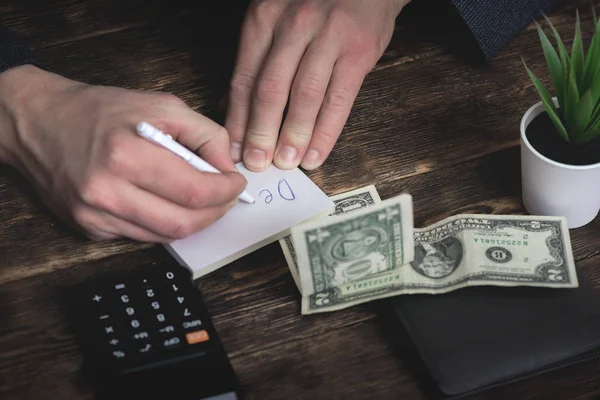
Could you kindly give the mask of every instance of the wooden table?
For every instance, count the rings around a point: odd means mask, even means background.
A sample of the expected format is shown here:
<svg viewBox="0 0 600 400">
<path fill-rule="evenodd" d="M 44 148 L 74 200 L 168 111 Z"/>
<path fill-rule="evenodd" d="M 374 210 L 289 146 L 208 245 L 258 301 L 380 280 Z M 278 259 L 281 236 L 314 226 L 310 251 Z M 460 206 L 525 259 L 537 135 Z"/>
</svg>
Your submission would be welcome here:
<svg viewBox="0 0 600 400">
<path fill-rule="evenodd" d="M 399 23 L 390 47 L 365 82 L 342 135 L 327 163 L 308 174 L 329 196 L 373 183 L 383 199 L 406 191 L 414 196 L 415 227 L 424 226 L 456 213 L 524 214 L 520 195 L 519 123 L 524 111 L 539 99 L 520 62 L 522 53 L 536 72 L 545 67 L 534 25 L 527 28 L 485 67 L 470 66 L 436 43 L 417 36 Z M 197 281 L 237 374 L 250 399 L 300 398 L 305 399 L 420 399 L 425 396 L 383 335 L 381 317 L 371 303 L 336 312 L 303 317 L 300 313 L 300 299 L 278 243 L 273 243 Z M 57 0 L 53 2 L 6 0 L 0 8 L 0 23 L 17 33 L 51 69 L 63 75 L 90 83 L 175 93 L 198 111 L 221 119 L 218 103 L 227 86 L 244 7 L 230 5 L 192 6 L 192 1 Z M 141 264 L 173 262 L 161 246 L 126 241 L 90 242 L 67 228 L 40 204 L 28 183 L 12 169 L 2 165 L 0 177 L 0 399 L 89 399 L 94 395 L 81 378 L 82 357 L 58 301 L 63 288 L 115 269 L 126 270 Z M 592 361 L 484 393 L 480 399 L 591 399 L 600 397 L 600 361 Z M 600 216 L 587 226 L 571 231 L 573 250 L 578 265 L 600 291 Z M 591 39 L 591 2 L 582 1 L 565 4 L 549 14 L 563 36 L 572 37 L 576 6 L 580 6 L 585 43 Z"/>
</svg>

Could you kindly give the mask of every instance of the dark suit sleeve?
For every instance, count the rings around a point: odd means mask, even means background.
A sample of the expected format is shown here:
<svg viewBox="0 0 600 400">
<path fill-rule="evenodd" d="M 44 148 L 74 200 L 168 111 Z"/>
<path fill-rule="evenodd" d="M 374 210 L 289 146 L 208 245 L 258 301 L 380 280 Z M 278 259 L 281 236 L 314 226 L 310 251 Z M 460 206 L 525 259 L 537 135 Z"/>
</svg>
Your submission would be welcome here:
<svg viewBox="0 0 600 400">
<path fill-rule="evenodd" d="M 0 73 L 5 71 L 11 68 L 27 64 L 30 64 L 45 69 L 44 65 L 40 61 L 36 59 L 31 51 L 16 40 L 16 38 L 8 31 L 0 26 Z"/>
<path fill-rule="evenodd" d="M 545 11 L 559 2 L 556 0 L 452 0 L 452 4 L 456 9 L 465 25 L 477 44 L 485 60 L 496 56 L 509 42 Z"/>
<path fill-rule="evenodd" d="M 494 57 L 516 36 L 544 12 L 549 12 L 550 8 L 558 4 L 561 0 L 412 0 L 401 13 L 399 21 L 414 29 L 420 37 L 440 43 L 462 58 L 475 63 L 484 63 Z"/>
</svg>

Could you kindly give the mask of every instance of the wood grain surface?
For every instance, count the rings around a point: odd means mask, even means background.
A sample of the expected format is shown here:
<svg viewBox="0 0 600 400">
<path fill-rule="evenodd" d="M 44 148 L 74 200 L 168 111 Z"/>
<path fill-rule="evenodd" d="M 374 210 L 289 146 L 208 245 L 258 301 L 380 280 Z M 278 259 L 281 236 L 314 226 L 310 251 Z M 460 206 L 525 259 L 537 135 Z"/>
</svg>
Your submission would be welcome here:
<svg viewBox="0 0 600 400">
<path fill-rule="evenodd" d="M 415 227 L 425 226 L 457 213 L 525 214 L 520 196 L 519 122 L 524 112 L 539 99 L 522 66 L 521 55 L 546 84 L 545 64 L 534 25 L 528 27 L 486 66 L 471 65 L 432 38 L 420 36 L 399 20 L 390 46 L 365 81 L 341 137 L 326 164 L 308 174 L 329 196 L 374 183 L 383 199 L 408 191 L 414 198 Z M 377 304 L 363 304 L 339 312 L 301 316 L 300 298 L 278 243 L 273 243 L 197 281 L 233 366 L 249 399 L 424 399 L 425 393 L 384 336 Z M 218 104 L 225 94 L 233 63 L 245 2 L 142 1 L 59 0 L 51 2 L 28 0 L 6 0 L 0 7 L 0 24 L 14 32 L 54 72 L 89 83 L 175 93 L 194 109 L 222 122 L 223 114 Z M 115 270 L 125 271 L 139 265 L 174 264 L 173 260 L 161 246 L 124 240 L 93 243 L 67 227 L 43 206 L 26 180 L 9 166 L 0 165 L 0 399 L 93 399 L 94 393 L 81 374 L 82 357 L 60 301 L 65 288 Z M 471 397 L 477 399 L 600 399 L 600 359 L 548 373 Z M 600 294 L 600 216 L 590 224 L 570 232 L 576 263 Z M 578 6 L 586 47 L 592 35 L 591 1 L 569 1 L 552 10 L 549 17 L 563 36 L 571 39 Z"/>
</svg>

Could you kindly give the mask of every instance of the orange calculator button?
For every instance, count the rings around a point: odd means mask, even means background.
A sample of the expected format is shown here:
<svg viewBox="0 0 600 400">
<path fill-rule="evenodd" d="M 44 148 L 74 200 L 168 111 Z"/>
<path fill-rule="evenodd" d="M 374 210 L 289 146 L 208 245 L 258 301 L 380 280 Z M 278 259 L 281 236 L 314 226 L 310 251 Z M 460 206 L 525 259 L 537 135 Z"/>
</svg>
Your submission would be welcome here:
<svg viewBox="0 0 600 400">
<path fill-rule="evenodd" d="M 186 334 L 186 339 L 188 344 L 194 344 L 202 342 L 209 340 L 209 336 L 206 330 L 200 330 L 198 331 L 190 332 Z"/>
</svg>

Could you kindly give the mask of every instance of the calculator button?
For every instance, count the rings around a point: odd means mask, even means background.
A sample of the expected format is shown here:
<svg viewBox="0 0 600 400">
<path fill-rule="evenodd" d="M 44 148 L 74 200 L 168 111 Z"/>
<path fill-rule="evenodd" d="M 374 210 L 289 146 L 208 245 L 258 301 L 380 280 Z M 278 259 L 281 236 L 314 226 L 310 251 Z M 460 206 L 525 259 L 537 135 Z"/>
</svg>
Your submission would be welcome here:
<svg viewBox="0 0 600 400">
<path fill-rule="evenodd" d="M 120 350 L 116 350 L 112 352 L 112 356 L 115 358 L 120 359 L 124 358 L 126 354 L 125 353 L 124 351 Z"/>
<path fill-rule="evenodd" d="M 178 283 L 184 281 L 190 281 L 190 273 L 181 267 L 177 266 L 178 267 L 160 268 L 154 268 L 148 271 L 151 281 L 156 284 L 163 286 L 169 286 L 174 283 Z"/>
<path fill-rule="evenodd" d="M 102 292 L 93 293 L 87 297 L 89 304 L 91 308 L 90 310 L 95 316 L 99 316 L 105 314 L 109 314 L 109 309 L 110 311 L 112 305 L 112 301 L 111 297 L 108 293 Z"/>
<path fill-rule="evenodd" d="M 125 304 L 129 304 L 131 301 L 128 294 L 123 294 L 119 296 L 121 303 Z"/>
<path fill-rule="evenodd" d="M 189 280 L 189 274 L 186 270 L 179 267 L 175 267 L 173 268 L 163 269 L 162 271 L 158 271 L 157 275 L 160 281 L 176 281 Z"/>
<path fill-rule="evenodd" d="M 122 283 L 116 283 L 114 286 L 115 289 L 117 290 L 121 290 L 126 289 L 126 284 L 121 282 Z"/>
<path fill-rule="evenodd" d="M 141 331 L 133 334 L 133 338 L 138 341 L 140 340 L 149 338 L 149 335 L 147 331 Z"/>
<path fill-rule="evenodd" d="M 142 271 L 137 272 L 129 277 L 129 285 L 133 290 L 140 289 L 144 289 L 157 286 L 156 279 L 154 279 L 154 275 L 153 270 L 149 268 Z"/>
<path fill-rule="evenodd" d="M 197 301 L 195 297 L 189 293 L 184 292 L 173 296 L 172 303 L 177 309 L 179 309 L 183 310 L 184 307 L 197 307 Z"/>
<path fill-rule="evenodd" d="M 168 334 L 175 331 L 175 327 L 172 325 L 168 325 L 158 329 L 159 332 L 163 334 Z"/>
<path fill-rule="evenodd" d="M 179 336 L 171 336 L 166 338 L 161 341 L 163 348 L 168 349 L 176 348 L 182 346 L 183 342 Z"/>
<path fill-rule="evenodd" d="M 190 332 L 186 334 L 186 340 L 188 344 L 194 344 L 207 341 L 209 340 L 209 336 L 206 330 L 197 330 L 199 331 Z"/>
<path fill-rule="evenodd" d="M 150 278 L 148 277 L 142 277 L 139 282 L 139 286 L 142 288 L 146 288 L 154 286 Z"/>
<path fill-rule="evenodd" d="M 197 297 L 195 297 L 193 292 L 194 288 L 191 288 L 183 285 L 179 285 L 177 291 L 170 290 L 170 287 L 167 287 L 171 293 L 166 292 L 165 296 L 169 303 L 170 307 L 183 310 L 184 307 L 188 307 L 197 305 Z"/>
<path fill-rule="evenodd" d="M 161 323 L 166 321 L 166 318 L 164 314 L 163 313 L 160 313 L 156 314 L 156 320 Z"/>
<path fill-rule="evenodd" d="M 185 329 L 196 328 L 201 326 L 202 324 L 201 320 L 199 319 L 192 319 L 194 320 L 190 320 L 184 321 L 182 323 L 182 328 Z"/>
<path fill-rule="evenodd" d="M 145 343 L 145 345 L 144 346 L 139 348 L 138 351 L 140 353 L 147 353 L 151 352 L 152 348 L 152 345 L 149 343 Z"/>
<path fill-rule="evenodd" d="M 100 344 L 104 351 L 110 354 L 117 351 L 126 351 L 128 345 L 122 339 L 119 335 L 115 334 L 108 334 Z"/>
<path fill-rule="evenodd" d="M 136 329 L 140 327 L 141 324 L 139 320 L 138 319 L 135 319 L 131 320 L 130 324 L 132 328 L 136 328 Z"/>
<path fill-rule="evenodd" d="M 153 310 L 159 310 L 161 309 L 161 305 L 160 302 L 155 300 L 150 303 L 150 307 L 151 306 Z"/>
</svg>

